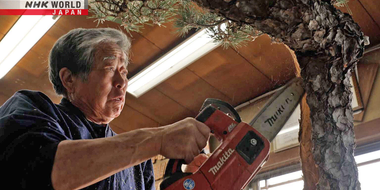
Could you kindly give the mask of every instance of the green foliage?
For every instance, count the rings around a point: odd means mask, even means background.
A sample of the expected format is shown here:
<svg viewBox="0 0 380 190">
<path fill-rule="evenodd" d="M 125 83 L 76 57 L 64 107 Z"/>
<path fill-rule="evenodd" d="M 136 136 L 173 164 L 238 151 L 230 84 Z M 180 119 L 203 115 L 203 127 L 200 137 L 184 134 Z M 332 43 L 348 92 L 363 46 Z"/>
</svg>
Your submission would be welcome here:
<svg viewBox="0 0 380 190">
<path fill-rule="evenodd" d="M 213 14 L 208 11 L 196 6 L 196 5 L 188 1 L 183 1 L 181 5 L 178 9 L 177 15 L 178 15 L 177 19 L 175 21 L 174 26 L 177 28 L 180 35 L 185 35 L 190 30 L 194 28 L 197 29 L 201 29 L 209 27 L 216 26 L 222 22 L 223 22 L 223 19 L 219 17 L 215 14 Z"/>
<path fill-rule="evenodd" d="M 207 30 L 209 34 L 215 41 L 220 42 L 223 48 L 227 48 L 230 46 L 235 47 L 233 48 L 238 48 L 245 45 L 248 41 L 253 40 L 262 33 L 258 31 L 255 30 L 255 29 L 248 25 L 239 25 L 235 23 L 231 22 L 224 22 L 223 24 L 219 25 L 216 27 L 211 27 L 207 28 Z"/>
<path fill-rule="evenodd" d="M 349 14 L 352 15 L 352 12 L 347 3 L 350 1 L 348 0 L 333 0 L 332 3 L 337 6 L 339 7 L 343 7 L 345 6 Z"/>
<path fill-rule="evenodd" d="M 235 48 L 244 45 L 247 41 L 256 39 L 255 38 L 262 33 L 249 26 L 242 23 L 237 23 L 226 20 L 224 17 L 216 13 L 212 13 L 205 9 L 198 6 L 190 0 L 96 0 L 90 4 L 90 10 L 93 14 L 92 18 L 97 18 L 97 23 L 102 23 L 105 21 L 111 21 L 119 24 L 128 32 L 140 32 L 145 24 L 163 26 L 164 23 L 173 21 L 179 35 L 184 36 L 192 29 L 200 30 L 201 29 L 206 29 L 211 37 L 216 41 L 221 43 L 224 48 L 231 46 Z M 346 3 L 350 0 L 331 0 L 331 3 L 337 6 L 346 6 L 349 13 L 353 14 Z"/>
<path fill-rule="evenodd" d="M 123 26 L 125 30 L 129 32 L 133 31 L 138 32 L 140 31 L 144 24 L 152 24 L 161 25 L 166 22 L 171 21 L 170 19 L 175 15 L 177 4 L 179 0 L 167 0 L 163 1 L 159 0 L 142 1 L 112 0 L 96 0 L 90 4 L 90 10 L 93 14 L 92 18 L 97 18 L 97 23 L 102 23 L 105 21 L 110 21 L 115 22 Z"/>
<path fill-rule="evenodd" d="M 333 0 L 332 3 L 337 6 L 340 7 L 346 6 L 344 5 L 346 4 L 350 1 L 348 0 Z"/>
<path fill-rule="evenodd" d="M 90 18 L 97 18 L 97 23 L 102 23 L 105 21 L 110 21 L 118 23 L 128 32 L 140 32 L 144 24 L 155 24 L 160 26 L 166 22 L 170 22 L 173 21 L 179 35 L 183 36 L 187 34 L 190 30 L 194 29 L 198 30 L 202 29 L 206 29 L 209 35 L 218 42 L 225 48 L 231 46 L 235 48 L 239 47 L 245 44 L 246 41 L 252 40 L 261 33 L 255 30 L 249 25 L 240 24 L 228 21 L 223 17 L 217 14 L 208 11 L 198 6 L 189 0 L 144 0 L 140 1 L 136 0 L 95 0 L 95 2 L 90 3 L 90 10 L 94 15 Z"/>
</svg>

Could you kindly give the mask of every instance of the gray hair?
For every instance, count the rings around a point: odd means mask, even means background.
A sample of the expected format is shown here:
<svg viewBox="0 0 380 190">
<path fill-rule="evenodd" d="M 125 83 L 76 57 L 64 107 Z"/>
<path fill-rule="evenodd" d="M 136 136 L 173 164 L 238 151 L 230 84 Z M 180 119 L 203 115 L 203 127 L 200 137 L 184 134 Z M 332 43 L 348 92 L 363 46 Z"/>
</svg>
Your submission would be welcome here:
<svg viewBox="0 0 380 190">
<path fill-rule="evenodd" d="M 58 39 L 51 50 L 49 57 L 49 78 L 57 94 L 67 96 L 66 88 L 62 84 L 59 73 L 62 68 L 68 68 L 74 76 L 80 76 L 85 81 L 92 69 L 94 61 L 94 54 L 96 50 L 96 47 L 99 43 L 108 42 L 116 43 L 128 57 L 128 53 L 131 45 L 129 38 L 121 31 L 110 28 L 104 28 L 84 29 L 81 28 L 77 29 L 73 29 Z"/>
</svg>

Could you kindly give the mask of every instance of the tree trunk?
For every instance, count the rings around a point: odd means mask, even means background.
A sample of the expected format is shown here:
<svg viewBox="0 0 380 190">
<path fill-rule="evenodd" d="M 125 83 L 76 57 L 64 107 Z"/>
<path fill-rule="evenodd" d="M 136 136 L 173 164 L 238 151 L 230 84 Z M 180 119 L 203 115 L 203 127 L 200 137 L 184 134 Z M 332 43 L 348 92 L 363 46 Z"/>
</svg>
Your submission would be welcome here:
<svg viewBox="0 0 380 190">
<path fill-rule="evenodd" d="M 295 52 L 302 71 L 301 74 L 303 79 L 310 111 L 312 125 L 313 157 L 319 168 L 319 176 L 318 189 L 360 189 L 356 164 L 353 155 L 354 146 L 353 115 L 351 107 L 351 98 L 350 83 L 351 69 L 362 55 L 364 47 L 363 33 L 350 16 L 337 10 L 330 4 L 330 0 L 193 0 L 199 5 L 232 21 L 242 24 L 248 24 L 261 31 L 281 40 Z M 301 144 L 302 148 L 308 148 Z"/>
<path fill-rule="evenodd" d="M 351 106 L 351 102 L 350 83 L 349 79 L 351 75 L 350 70 L 345 70 L 341 60 L 337 60 L 333 59 L 329 56 L 301 55 L 297 54 L 298 60 L 301 64 L 307 64 L 302 70 L 301 74 L 305 82 L 305 88 L 307 95 L 307 102 L 310 108 L 310 112 L 312 124 L 312 139 L 314 147 L 313 154 L 315 162 L 319 167 L 319 178 L 318 189 L 360 189 L 360 184 L 358 180 L 358 174 L 356 164 L 353 155 L 353 151 L 355 144 L 354 140 L 353 117 Z"/>
</svg>

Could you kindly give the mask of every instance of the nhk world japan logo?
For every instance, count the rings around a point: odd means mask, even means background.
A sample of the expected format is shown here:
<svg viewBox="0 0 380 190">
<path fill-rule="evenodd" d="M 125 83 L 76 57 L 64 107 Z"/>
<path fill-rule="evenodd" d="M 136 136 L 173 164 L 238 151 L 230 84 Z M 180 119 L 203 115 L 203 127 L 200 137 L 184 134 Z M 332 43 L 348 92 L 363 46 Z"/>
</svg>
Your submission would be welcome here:
<svg viewBox="0 0 380 190">
<path fill-rule="evenodd" d="M 0 15 L 88 15 L 88 0 L 20 0 L 0 0 Z"/>
</svg>

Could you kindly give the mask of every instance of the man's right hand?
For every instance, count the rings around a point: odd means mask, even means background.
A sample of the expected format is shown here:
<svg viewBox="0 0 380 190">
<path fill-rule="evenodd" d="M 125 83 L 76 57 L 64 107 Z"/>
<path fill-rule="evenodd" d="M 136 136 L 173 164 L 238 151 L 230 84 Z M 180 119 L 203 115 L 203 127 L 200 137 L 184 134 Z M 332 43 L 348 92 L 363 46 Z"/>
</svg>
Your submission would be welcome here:
<svg viewBox="0 0 380 190">
<path fill-rule="evenodd" d="M 160 154 L 168 158 L 175 159 L 185 159 L 186 163 L 190 163 L 200 152 L 206 145 L 209 138 L 210 133 L 210 129 L 203 123 L 198 121 L 193 118 L 187 118 L 173 124 L 161 127 L 163 129 L 160 131 L 161 139 L 161 147 Z"/>
<path fill-rule="evenodd" d="M 194 118 L 187 118 L 176 123 L 158 128 L 147 128 L 139 129 L 119 134 L 112 137 L 91 139 L 71 140 L 65 140 L 60 142 L 57 149 L 51 176 L 54 189 L 81 189 L 93 184 L 127 168 L 132 167 L 159 154 L 169 158 L 178 159 L 184 159 L 188 164 L 195 158 L 206 145 L 209 137 L 210 129 L 204 124 L 195 120 Z"/>
</svg>

